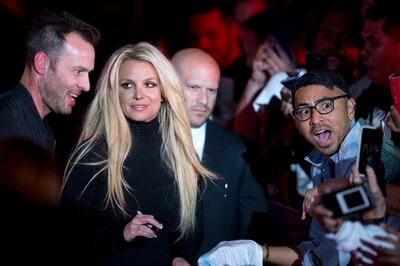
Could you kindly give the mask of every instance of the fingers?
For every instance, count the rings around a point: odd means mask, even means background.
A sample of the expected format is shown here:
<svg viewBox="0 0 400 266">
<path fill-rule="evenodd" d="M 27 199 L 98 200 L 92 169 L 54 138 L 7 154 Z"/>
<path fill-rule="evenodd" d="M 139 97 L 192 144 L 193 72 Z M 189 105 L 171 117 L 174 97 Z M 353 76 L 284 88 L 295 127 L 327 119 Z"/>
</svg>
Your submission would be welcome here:
<svg viewBox="0 0 400 266">
<path fill-rule="evenodd" d="M 150 229 L 153 225 L 154 226 L 159 229 L 162 229 L 163 225 L 155 219 L 153 215 L 145 215 L 138 211 L 138 212 L 134 219 L 136 219 L 136 220 L 138 223 L 147 225 Z M 150 225 L 152 226 L 149 226 Z"/>
<path fill-rule="evenodd" d="M 306 202 L 306 198 L 304 198 L 302 206 L 302 214 L 301 218 L 302 220 L 306 219 L 306 212 L 309 207 L 310 206 L 306 206 L 308 205 Z"/>
<path fill-rule="evenodd" d="M 302 215 L 302 219 L 305 219 L 306 217 L 306 213 L 310 214 L 312 217 L 312 213 L 310 213 L 311 206 L 315 203 L 318 196 L 318 191 L 317 187 L 313 187 L 312 189 L 308 190 L 304 198 L 302 207 L 303 211 Z"/>
<path fill-rule="evenodd" d="M 155 238 L 157 237 L 155 233 L 148 227 L 144 224 L 139 224 L 132 222 L 130 222 L 130 223 L 126 225 L 123 231 L 123 235 L 126 241 L 130 242 L 137 237 L 141 236 L 142 237 L 151 238 Z"/>
<path fill-rule="evenodd" d="M 399 242 L 389 237 L 377 236 L 374 238 L 383 242 L 379 246 L 366 241 L 362 240 L 361 241 L 365 248 L 361 252 L 372 261 L 378 265 L 399 265 L 400 261 L 400 255 L 399 251 L 400 247 Z M 389 243 L 391 244 L 392 248 L 389 248 Z"/>
<path fill-rule="evenodd" d="M 265 62 L 269 67 L 265 70 L 271 75 L 281 71 L 288 71 L 292 70 L 293 65 L 289 57 L 276 40 L 272 38 L 267 38 L 267 40 L 260 46 L 256 56 L 257 59 Z"/>
<path fill-rule="evenodd" d="M 358 263 L 355 265 L 376 265 L 374 264 L 377 259 L 377 252 L 361 240 L 363 243 L 363 247 L 358 248 L 354 253 Z"/>
<path fill-rule="evenodd" d="M 321 204 L 319 204 L 311 208 L 310 212 L 312 215 L 320 224 L 324 229 L 326 231 L 330 233 L 336 233 L 339 229 L 341 225 L 342 221 L 340 218 L 333 218 L 333 212 L 330 210 L 326 208 Z"/>
<path fill-rule="evenodd" d="M 138 214 L 124 227 L 123 234 L 126 241 L 130 242 L 137 237 L 155 238 L 157 237 L 156 233 L 154 229 L 153 230 L 150 228 L 154 227 L 160 229 L 162 229 L 162 224 L 157 221 L 154 217 L 153 215 L 145 215 L 138 211 Z"/>
<path fill-rule="evenodd" d="M 400 232 L 396 229 L 392 227 L 387 225 L 388 224 L 382 223 L 381 226 L 383 228 L 389 233 L 395 235 L 400 242 Z"/>
<path fill-rule="evenodd" d="M 306 218 L 306 213 L 303 209 L 302 213 L 301 220 L 305 220 Z"/>
<path fill-rule="evenodd" d="M 319 204 L 310 209 L 312 213 L 315 217 L 325 217 L 332 218 L 333 216 L 333 212 L 321 204 Z"/>
<path fill-rule="evenodd" d="M 350 185 L 357 185 L 362 183 L 362 180 L 359 174 L 359 171 L 357 166 L 355 165 L 353 165 L 351 171 L 349 178 L 349 181 Z"/>
<path fill-rule="evenodd" d="M 386 122 L 386 124 L 392 131 L 396 132 L 400 132 L 400 115 L 399 113 L 393 105 L 392 105 L 390 110 L 390 114 L 387 118 L 385 122 Z"/>
<path fill-rule="evenodd" d="M 394 249 L 389 249 L 381 247 L 383 246 L 373 244 L 370 242 L 361 239 L 361 242 L 363 246 L 363 248 L 359 248 L 358 251 L 361 254 L 372 262 L 372 263 L 369 264 L 385 265 L 387 264 L 380 264 L 385 261 L 386 262 L 390 261 L 393 258 L 395 258 L 398 252 Z"/>
<path fill-rule="evenodd" d="M 367 165 L 366 170 L 367 176 L 370 189 L 370 190 L 373 194 L 381 191 L 380 190 L 380 189 L 377 182 L 377 178 L 375 173 L 372 167 L 368 166 Z"/>
<path fill-rule="evenodd" d="M 282 101 L 281 104 L 281 110 L 283 114 L 287 117 L 291 114 L 291 110 L 293 109 L 291 103 L 290 103 L 286 101 Z"/>
</svg>

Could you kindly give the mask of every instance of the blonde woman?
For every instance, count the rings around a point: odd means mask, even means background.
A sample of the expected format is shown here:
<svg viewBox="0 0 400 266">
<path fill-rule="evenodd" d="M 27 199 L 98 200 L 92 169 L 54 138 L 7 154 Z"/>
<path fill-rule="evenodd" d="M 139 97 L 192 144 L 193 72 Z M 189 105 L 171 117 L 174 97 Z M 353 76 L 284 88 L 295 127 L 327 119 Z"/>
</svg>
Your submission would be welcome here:
<svg viewBox="0 0 400 266">
<path fill-rule="evenodd" d="M 190 128 L 185 108 L 182 85 L 173 67 L 157 48 L 147 43 L 139 43 L 135 45 L 127 45 L 114 52 L 103 69 L 98 82 L 94 99 L 84 119 L 83 129 L 75 149 L 67 166 L 61 197 L 61 205 L 78 209 L 85 217 L 95 224 L 97 249 L 101 253 L 100 261 L 106 265 L 188 265 L 192 262 L 202 240 L 196 221 L 202 208 L 197 207 L 198 177 L 206 178 L 214 175 L 201 166 L 192 144 Z"/>
</svg>

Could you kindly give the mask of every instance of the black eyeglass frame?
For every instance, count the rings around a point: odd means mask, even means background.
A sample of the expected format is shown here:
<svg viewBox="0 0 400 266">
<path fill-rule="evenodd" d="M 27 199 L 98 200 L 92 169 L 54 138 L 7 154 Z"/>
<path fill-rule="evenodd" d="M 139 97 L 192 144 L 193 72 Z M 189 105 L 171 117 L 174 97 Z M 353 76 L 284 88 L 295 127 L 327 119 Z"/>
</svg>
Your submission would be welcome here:
<svg viewBox="0 0 400 266">
<path fill-rule="evenodd" d="M 341 95 L 333 97 L 328 98 L 324 98 L 320 100 L 313 106 L 302 106 L 292 110 L 292 114 L 295 119 L 300 122 L 303 122 L 309 120 L 312 116 L 312 110 L 315 109 L 319 114 L 323 115 L 331 113 L 335 108 L 334 101 L 341 98 L 349 98 L 351 97 L 347 94 L 343 94 L 345 95 Z M 316 107 L 320 104 L 327 101 L 331 101 L 332 103 L 332 108 L 330 111 L 326 112 L 322 112 Z M 296 115 L 296 110 L 300 110 L 303 109 L 309 109 L 310 111 L 310 115 L 305 119 L 299 119 Z"/>
</svg>

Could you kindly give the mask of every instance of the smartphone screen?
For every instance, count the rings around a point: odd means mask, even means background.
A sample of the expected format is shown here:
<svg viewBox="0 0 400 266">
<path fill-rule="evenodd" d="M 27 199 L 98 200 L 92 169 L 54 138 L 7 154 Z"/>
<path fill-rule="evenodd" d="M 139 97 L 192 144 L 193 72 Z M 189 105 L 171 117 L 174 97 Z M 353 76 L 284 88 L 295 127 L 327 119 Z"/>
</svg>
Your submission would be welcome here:
<svg viewBox="0 0 400 266">
<path fill-rule="evenodd" d="M 360 175 L 361 176 L 366 176 L 366 167 L 370 166 L 375 169 L 376 174 L 381 162 L 381 154 L 382 148 L 383 134 L 382 130 L 370 127 L 363 127 L 361 131 L 361 137 L 359 145 L 359 150 L 357 163 Z"/>
</svg>

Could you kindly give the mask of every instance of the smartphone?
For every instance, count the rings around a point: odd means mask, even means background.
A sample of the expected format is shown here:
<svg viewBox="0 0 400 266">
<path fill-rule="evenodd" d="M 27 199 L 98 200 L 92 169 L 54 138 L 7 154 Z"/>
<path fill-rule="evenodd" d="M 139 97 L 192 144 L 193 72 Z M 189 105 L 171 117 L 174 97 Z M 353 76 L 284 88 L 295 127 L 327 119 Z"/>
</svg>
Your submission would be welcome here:
<svg viewBox="0 0 400 266">
<path fill-rule="evenodd" d="M 393 104 L 398 112 L 400 112 L 400 74 L 398 73 L 394 73 L 389 76 L 389 80 L 392 98 Z"/>
<path fill-rule="evenodd" d="M 326 58 L 324 54 L 315 52 L 306 52 L 306 64 L 305 68 L 309 71 L 319 69 L 326 69 Z"/>
<path fill-rule="evenodd" d="M 353 216 L 356 214 L 364 212 L 374 208 L 375 204 L 369 190 L 368 183 L 364 183 L 327 194 L 321 196 L 321 201 L 324 206 L 332 211 L 334 217 L 348 217 Z"/>
<path fill-rule="evenodd" d="M 381 161 L 381 157 L 383 138 L 383 130 L 368 126 L 362 126 L 361 131 L 359 145 L 358 150 L 357 165 L 359 172 L 360 176 L 364 178 L 366 177 L 366 167 L 371 166 L 375 171 L 378 177 L 380 173 L 380 168 L 382 164 Z"/>
</svg>

